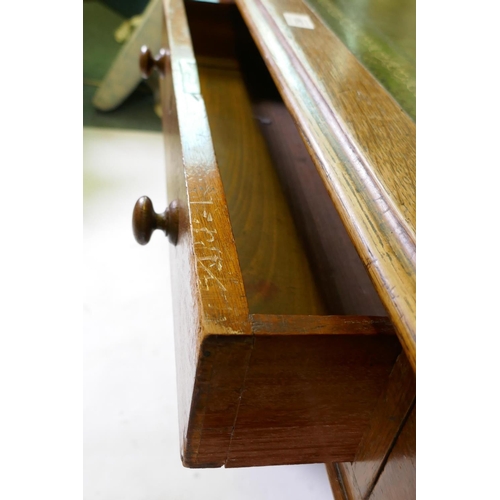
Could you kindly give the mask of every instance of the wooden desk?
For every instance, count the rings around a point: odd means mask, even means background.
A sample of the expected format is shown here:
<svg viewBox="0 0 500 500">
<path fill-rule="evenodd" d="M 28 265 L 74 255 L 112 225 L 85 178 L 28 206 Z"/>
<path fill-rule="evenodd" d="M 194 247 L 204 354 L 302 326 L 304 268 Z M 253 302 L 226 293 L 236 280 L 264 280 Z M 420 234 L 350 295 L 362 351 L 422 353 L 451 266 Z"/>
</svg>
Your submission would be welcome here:
<svg viewBox="0 0 500 500">
<path fill-rule="evenodd" d="M 324 462 L 328 466 L 335 498 L 411 498 L 414 493 L 414 427 L 416 346 L 415 323 L 415 122 L 310 8 L 300 0 L 244 0 L 219 4 L 165 0 L 164 55 L 155 62 L 145 53 L 142 58 L 145 71 L 155 65 L 161 70 L 168 199 L 174 203 L 162 217 L 155 218 L 144 201 L 135 210 L 136 234 L 145 241 L 154 227 L 164 227 L 170 235 L 175 318 L 181 456 L 186 467 L 229 467 Z M 394 483 L 393 470 L 404 471 L 404 480 Z"/>
</svg>

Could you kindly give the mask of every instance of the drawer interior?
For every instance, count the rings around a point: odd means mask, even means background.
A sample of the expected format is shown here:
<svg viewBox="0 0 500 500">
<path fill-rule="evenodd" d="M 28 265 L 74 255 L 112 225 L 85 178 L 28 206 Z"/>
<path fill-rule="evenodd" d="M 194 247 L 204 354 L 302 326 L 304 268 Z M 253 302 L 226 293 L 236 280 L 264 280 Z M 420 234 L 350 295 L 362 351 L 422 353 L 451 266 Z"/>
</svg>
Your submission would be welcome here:
<svg viewBox="0 0 500 500">
<path fill-rule="evenodd" d="M 235 5 L 188 1 L 185 5 L 203 95 L 218 165 L 224 188 L 250 313 L 255 314 L 311 315 L 358 315 L 385 316 L 385 311 L 304 144 L 298 128 L 282 99 Z"/>
<path fill-rule="evenodd" d="M 311 158 L 300 131 L 270 75 L 235 4 L 166 0 L 165 42 L 171 53 L 171 71 L 165 71 L 162 96 L 167 158 L 168 199 L 178 199 L 180 208 L 179 241 L 171 249 L 172 276 L 176 287 L 174 314 L 182 462 L 189 467 L 234 467 L 344 461 L 352 461 L 400 350 L 398 339 Z"/>
</svg>

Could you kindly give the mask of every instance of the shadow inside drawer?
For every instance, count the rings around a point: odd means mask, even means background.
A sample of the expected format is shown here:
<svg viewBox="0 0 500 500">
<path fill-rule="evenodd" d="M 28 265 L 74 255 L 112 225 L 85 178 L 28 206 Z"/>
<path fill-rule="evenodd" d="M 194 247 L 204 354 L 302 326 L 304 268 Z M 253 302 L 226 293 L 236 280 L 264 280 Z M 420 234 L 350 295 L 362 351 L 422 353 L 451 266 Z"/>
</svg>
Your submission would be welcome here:
<svg viewBox="0 0 500 500">
<path fill-rule="evenodd" d="M 217 161 L 224 188 L 250 313 L 269 314 L 345 314 L 382 316 L 386 313 L 303 141 L 296 123 L 283 101 L 235 5 L 186 2 L 186 9 L 198 67 L 201 89 L 206 108 Z"/>
</svg>

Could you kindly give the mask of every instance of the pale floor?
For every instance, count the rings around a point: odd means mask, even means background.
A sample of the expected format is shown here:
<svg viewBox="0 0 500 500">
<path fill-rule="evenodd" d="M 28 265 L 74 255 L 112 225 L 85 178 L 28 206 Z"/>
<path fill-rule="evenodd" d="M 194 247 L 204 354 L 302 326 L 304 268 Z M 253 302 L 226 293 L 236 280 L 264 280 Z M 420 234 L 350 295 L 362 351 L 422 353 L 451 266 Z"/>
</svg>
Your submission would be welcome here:
<svg viewBox="0 0 500 500">
<path fill-rule="evenodd" d="M 137 198 L 145 194 L 151 197 L 158 212 L 166 206 L 162 133 L 86 128 L 84 132 L 84 288 L 83 389 L 84 423 L 84 500 L 124 500 L 171 499 L 202 500 L 333 499 L 324 465 L 313 465 L 232 469 L 184 469 L 180 463 L 176 399 L 175 364 L 168 254 L 168 239 L 156 232 L 148 246 L 139 246 L 132 237 L 131 212 Z"/>
</svg>

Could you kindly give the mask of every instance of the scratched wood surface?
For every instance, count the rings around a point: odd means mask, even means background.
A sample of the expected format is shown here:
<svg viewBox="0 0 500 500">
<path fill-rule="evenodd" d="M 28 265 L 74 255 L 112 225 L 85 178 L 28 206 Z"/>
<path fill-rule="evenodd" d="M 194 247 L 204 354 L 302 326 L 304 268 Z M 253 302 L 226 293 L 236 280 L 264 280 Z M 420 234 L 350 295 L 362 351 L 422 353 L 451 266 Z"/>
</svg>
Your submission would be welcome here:
<svg viewBox="0 0 500 500">
<path fill-rule="evenodd" d="M 162 83 L 162 95 L 166 153 L 168 202 L 177 199 L 180 205 L 179 241 L 171 252 L 181 451 L 183 463 L 189 467 L 232 467 L 342 461 L 353 460 L 401 348 L 388 318 L 358 316 L 323 316 L 324 308 L 301 239 L 278 181 L 268 143 L 255 118 L 255 108 L 246 87 L 239 60 L 210 54 L 202 54 L 198 62 L 193 49 L 183 0 L 164 0 L 165 18 L 164 46 L 171 54 Z M 277 292 L 269 295 L 269 283 L 278 283 Z"/>
<path fill-rule="evenodd" d="M 415 236 L 415 124 L 376 80 L 341 42 L 301 0 L 237 0 L 237 4 L 291 113 L 298 124 L 300 131 L 346 227 L 397 330 L 401 342 L 414 369 L 416 365 Z M 307 14 L 314 24 L 314 30 L 289 27 L 285 21 L 284 12 Z"/>
<path fill-rule="evenodd" d="M 163 121 L 165 144 L 168 201 L 180 200 L 180 222 L 178 243 L 170 251 L 173 296 L 181 446 L 181 454 L 186 453 L 187 446 L 196 446 L 197 436 L 191 436 L 190 417 L 201 345 L 205 337 L 212 334 L 223 335 L 249 334 L 248 307 L 222 183 L 217 166 L 203 99 L 200 93 L 198 74 L 182 0 L 164 0 L 165 28 L 165 45 L 170 51 L 169 67 L 162 82 Z"/>
<path fill-rule="evenodd" d="M 321 314 L 326 312 L 304 249 L 275 171 L 273 167 L 273 161 L 264 138 L 261 133 L 252 100 L 242 74 L 237 40 L 240 34 L 233 21 L 237 11 L 235 5 L 218 5 L 196 2 L 186 2 L 186 12 L 200 79 L 201 91 L 205 105 L 218 166 L 224 187 L 250 312 L 257 313 Z"/>
</svg>

